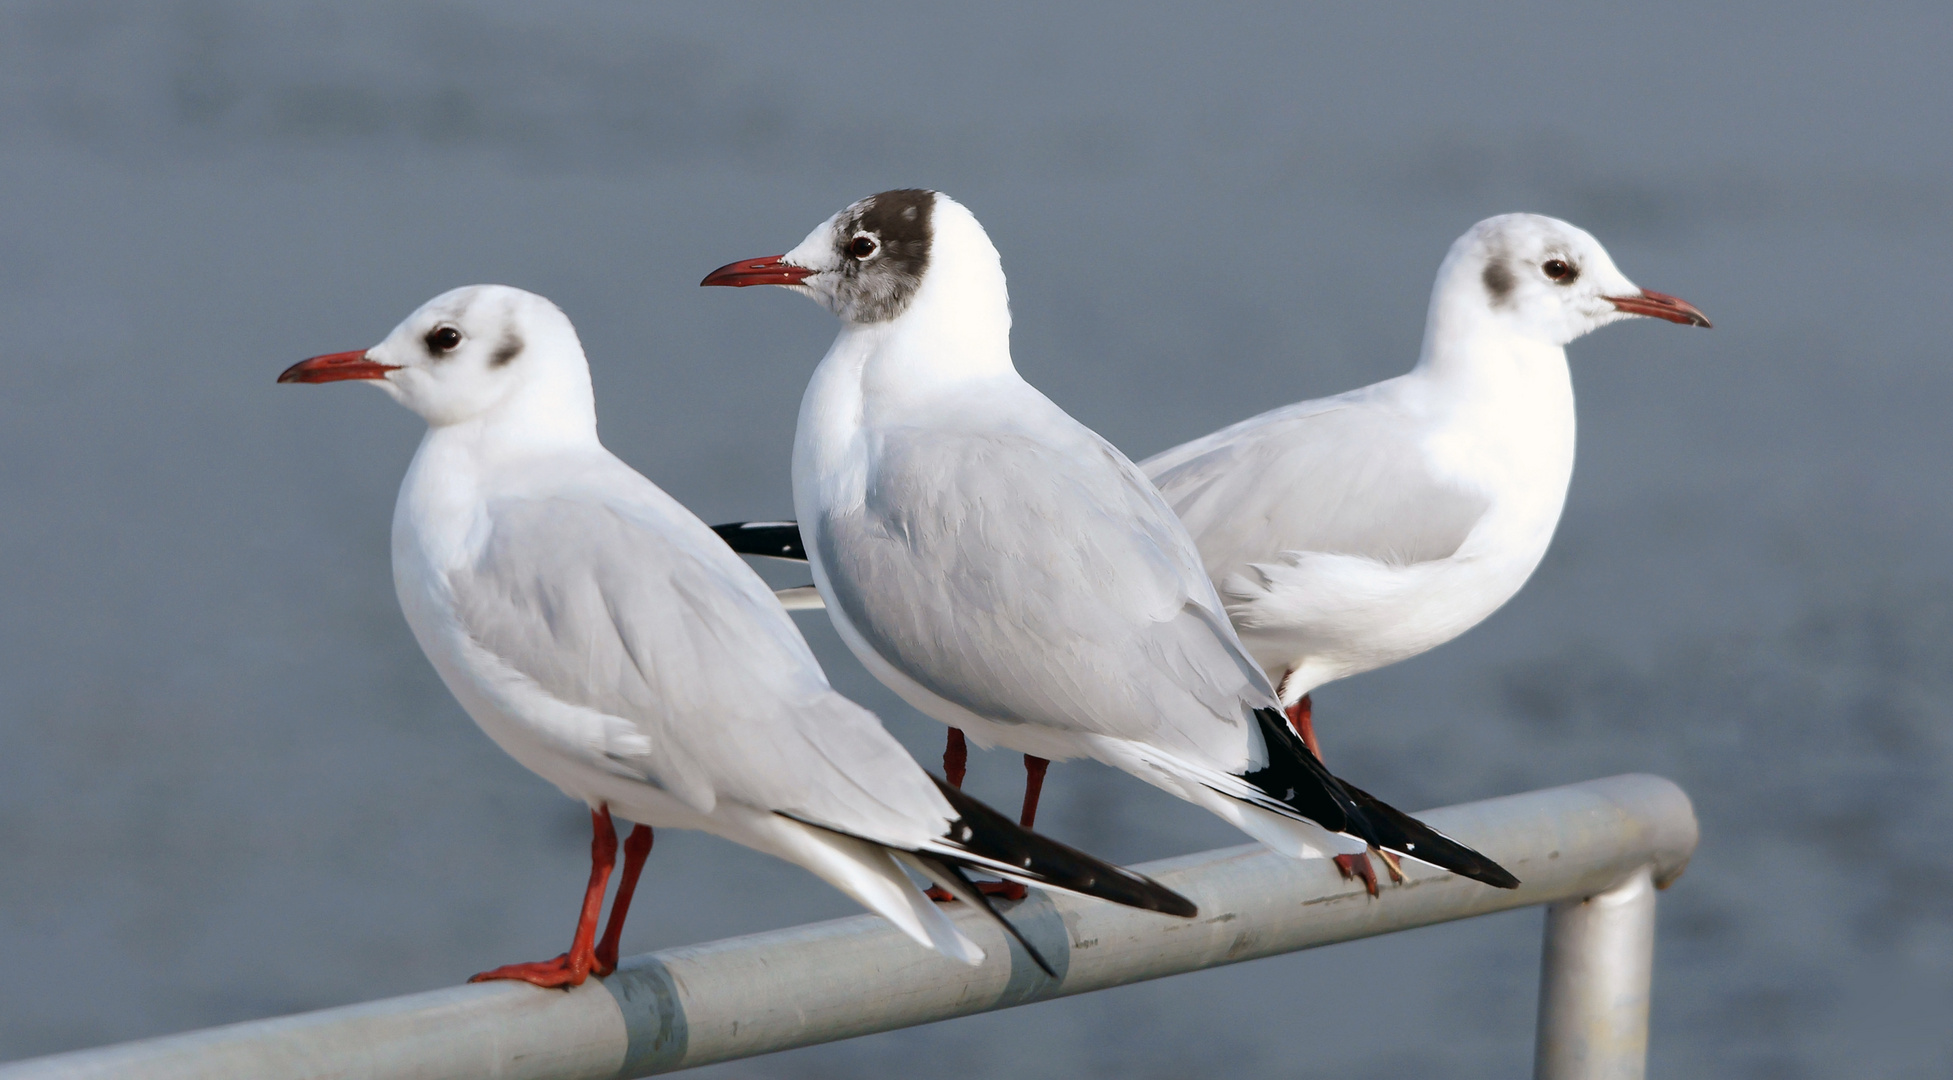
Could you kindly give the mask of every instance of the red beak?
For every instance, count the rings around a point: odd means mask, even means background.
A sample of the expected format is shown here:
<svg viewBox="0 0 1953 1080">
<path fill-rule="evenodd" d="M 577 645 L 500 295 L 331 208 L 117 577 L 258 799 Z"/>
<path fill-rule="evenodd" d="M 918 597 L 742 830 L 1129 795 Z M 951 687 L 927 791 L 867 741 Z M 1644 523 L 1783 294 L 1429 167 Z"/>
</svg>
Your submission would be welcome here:
<svg viewBox="0 0 1953 1080">
<path fill-rule="evenodd" d="M 1694 306 L 1674 296 L 1643 289 L 1637 296 L 1603 297 L 1618 310 L 1630 314 L 1657 318 L 1681 324 L 1711 329 L 1711 322 Z"/>
<path fill-rule="evenodd" d="M 383 364 L 369 360 L 365 350 L 314 356 L 293 365 L 280 374 L 277 381 L 281 383 L 322 383 L 350 380 L 374 380 L 384 378 L 389 371 L 398 370 L 397 366 Z"/>
<path fill-rule="evenodd" d="M 757 285 L 798 285 L 817 271 L 808 268 L 786 263 L 784 255 L 736 261 L 714 271 L 701 281 L 701 286 L 722 286 L 741 287 Z"/>
</svg>

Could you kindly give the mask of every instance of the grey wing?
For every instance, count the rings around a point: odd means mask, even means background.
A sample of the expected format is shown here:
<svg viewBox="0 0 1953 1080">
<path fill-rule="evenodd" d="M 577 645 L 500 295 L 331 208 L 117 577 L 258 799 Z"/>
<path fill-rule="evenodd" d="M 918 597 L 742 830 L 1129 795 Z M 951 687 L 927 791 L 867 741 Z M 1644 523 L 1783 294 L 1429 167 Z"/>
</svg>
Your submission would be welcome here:
<svg viewBox="0 0 1953 1080">
<path fill-rule="evenodd" d="M 1274 702 L 1264 674 L 1240 647 L 1185 533 L 1135 466 L 1069 418 L 1076 437 L 1057 447 L 1043 434 L 897 429 L 882 432 L 862 505 L 832 510 L 815 523 L 814 538 L 836 605 L 882 658 L 935 694 L 996 722 L 1033 724 L 1139 740 L 1232 769 L 1265 753 L 1250 710 Z"/>
<path fill-rule="evenodd" d="M 1420 429 L 1409 417 L 1361 390 L 1355 394 L 1275 410 L 1155 456 L 1141 465 L 1194 537 L 1209 574 L 1218 581 L 1250 564 L 1271 562 L 1290 551 L 1347 554 L 1398 565 L 1448 558 L 1461 547 L 1491 504 L 1484 493 L 1451 482 L 1434 472 L 1419 441 Z"/>
<path fill-rule="evenodd" d="M 449 576 L 462 626 L 475 642 L 560 702 L 614 718 L 643 738 L 609 755 L 612 764 L 668 791 L 705 813 L 721 798 L 777 811 L 866 838 L 911 847 L 944 831 L 951 811 L 928 778 L 872 714 L 833 692 L 792 622 L 757 576 L 684 509 L 644 481 L 644 490 L 610 504 L 583 499 L 533 498 L 490 503 L 491 533 L 474 565 Z"/>
</svg>

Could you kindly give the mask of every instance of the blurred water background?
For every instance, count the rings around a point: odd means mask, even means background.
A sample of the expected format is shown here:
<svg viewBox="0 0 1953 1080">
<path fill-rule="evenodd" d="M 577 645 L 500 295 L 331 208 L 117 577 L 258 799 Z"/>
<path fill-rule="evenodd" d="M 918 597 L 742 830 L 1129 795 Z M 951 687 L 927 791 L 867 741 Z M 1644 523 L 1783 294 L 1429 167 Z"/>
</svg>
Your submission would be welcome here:
<svg viewBox="0 0 1953 1080">
<path fill-rule="evenodd" d="M 698 290 L 703 273 L 733 258 L 783 251 L 845 202 L 896 185 L 941 187 L 975 210 L 1005 255 L 1022 372 L 1136 458 L 1271 406 L 1396 375 L 1414 359 L 1432 275 L 1451 240 L 1479 217 L 1517 209 L 1560 215 L 1595 232 L 1636 282 L 1700 304 L 1714 332 L 1637 322 L 1575 344 L 1581 456 L 1556 546 L 1524 593 L 1485 625 L 1437 652 L 1318 693 L 1318 724 L 1337 770 L 1410 809 L 1641 769 L 1674 777 L 1696 798 L 1704 835 L 1693 869 L 1663 898 L 1653 1031 L 1654 1076 L 1943 1077 L 1953 1054 L 1953 481 L 1953 369 L 1945 342 L 1953 226 L 1953 8 L 1937 5 L 1008 5 L 564 3 L 45 2 L 0 11 L 0 1001 L 0 1060 L 450 985 L 485 966 L 552 955 L 565 945 L 586 866 L 584 811 L 495 750 L 443 691 L 400 619 L 388 577 L 388 517 L 421 422 L 367 389 L 275 387 L 292 360 L 372 344 L 426 297 L 461 283 L 500 281 L 548 294 L 575 319 L 592 357 L 607 444 L 710 521 L 788 515 L 790 435 L 802 385 L 836 328 L 828 315 L 784 291 Z M 1531 910 L 711 1069 L 724 1077 L 1518 1076 L 1529 1068 L 1540 916 Z M 849 902 L 796 869 L 694 834 L 661 835 L 624 944 L 632 952 L 852 913 Z M 1041 825 L 1097 853 L 1132 861 L 1239 842 L 1219 821 L 1097 765 L 1054 768 Z M 942 735 L 865 675 L 817 613 L 798 617 L 839 687 L 869 705 L 933 768 Z M 972 762 L 976 790 L 1014 807 L 1016 759 L 992 753 Z"/>
</svg>

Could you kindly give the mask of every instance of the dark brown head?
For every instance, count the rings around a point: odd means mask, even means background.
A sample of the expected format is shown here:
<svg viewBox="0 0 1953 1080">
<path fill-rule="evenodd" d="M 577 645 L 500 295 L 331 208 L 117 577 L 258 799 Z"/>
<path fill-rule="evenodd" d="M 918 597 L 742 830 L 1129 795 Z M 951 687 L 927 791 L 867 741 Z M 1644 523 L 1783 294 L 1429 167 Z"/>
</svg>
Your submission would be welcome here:
<svg viewBox="0 0 1953 1080">
<path fill-rule="evenodd" d="M 799 246 L 784 255 L 731 263 L 707 276 L 701 285 L 739 286 L 769 284 L 797 288 L 852 323 L 874 323 L 892 320 L 906 310 L 930 265 L 937 194 L 925 189 L 899 189 L 880 193 L 852 203 L 813 231 Z"/>
</svg>

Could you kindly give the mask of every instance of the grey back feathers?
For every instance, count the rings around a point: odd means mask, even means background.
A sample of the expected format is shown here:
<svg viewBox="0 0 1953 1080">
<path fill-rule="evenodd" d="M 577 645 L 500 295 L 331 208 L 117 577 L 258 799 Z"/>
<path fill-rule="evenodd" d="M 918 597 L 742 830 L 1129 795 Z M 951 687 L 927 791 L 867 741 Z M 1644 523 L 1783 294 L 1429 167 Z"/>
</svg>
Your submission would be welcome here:
<svg viewBox="0 0 1953 1080">
<path fill-rule="evenodd" d="M 760 581 L 676 503 L 618 463 L 606 470 L 635 496 L 597 501 L 569 497 L 497 499 L 486 506 L 491 534 L 473 565 L 447 577 L 461 627 L 483 649 L 563 703 L 609 718 L 604 755 L 618 773 L 651 783 L 704 813 L 723 797 L 882 842 L 912 848 L 941 833 L 950 815 L 948 805 L 873 715 L 829 689 L 806 643 Z"/>
<path fill-rule="evenodd" d="M 1261 757 L 1263 749 L 1251 719 L 1252 706 L 1274 704 L 1266 678 L 1237 648 L 1191 545 L 1178 535 L 1167 507 L 1135 468 L 1082 426 L 1053 427 L 1060 438 L 1015 433 L 1008 418 L 988 430 L 904 427 L 887 429 L 864 504 L 834 508 L 807 525 L 833 587 L 828 599 L 881 657 L 932 693 L 994 722 L 1137 740 L 1170 749 L 1191 760 L 1234 770 Z M 1026 386 L 1008 406 L 1019 415 L 1058 410 Z"/>
<path fill-rule="evenodd" d="M 1278 561 L 1281 552 L 1303 551 L 1356 556 L 1396 566 L 1448 558 L 1457 552 L 1491 505 L 1488 495 L 1435 475 L 1420 450 L 1413 418 L 1371 404 L 1386 383 L 1333 398 L 1287 406 L 1250 419 L 1147 460 L 1142 466 L 1200 543 L 1203 562 L 1217 581 L 1251 564 Z"/>
</svg>

